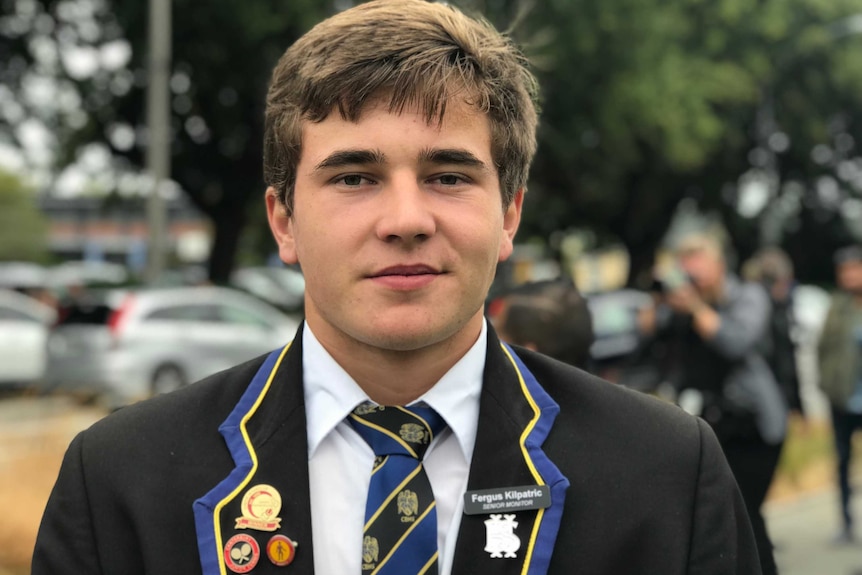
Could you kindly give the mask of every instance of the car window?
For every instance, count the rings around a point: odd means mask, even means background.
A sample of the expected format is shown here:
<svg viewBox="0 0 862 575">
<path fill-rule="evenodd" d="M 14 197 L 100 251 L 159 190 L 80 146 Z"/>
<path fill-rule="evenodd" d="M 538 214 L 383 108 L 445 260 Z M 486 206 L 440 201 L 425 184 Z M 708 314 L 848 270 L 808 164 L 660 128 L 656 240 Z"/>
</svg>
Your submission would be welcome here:
<svg viewBox="0 0 862 575">
<path fill-rule="evenodd" d="M 107 324 L 108 320 L 114 312 L 113 308 L 107 305 L 101 304 L 92 304 L 86 302 L 74 302 L 68 305 L 62 305 L 59 311 L 58 322 L 61 325 L 72 324 L 103 325 Z"/>
<path fill-rule="evenodd" d="M 4 307 L 0 307 L 0 321 L 25 321 L 35 323 L 39 323 L 39 321 L 35 318 L 18 310 Z"/>
<path fill-rule="evenodd" d="M 158 321 L 197 322 L 213 322 L 218 320 L 218 313 L 215 305 L 175 305 L 154 310 L 145 316 L 144 320 Z"/>
<path fill-rule="evenodd" d="M 270 329 L 274 326 L 261 315 L 251 310 L 228 304 L 221 304 L 219 310 L 221 320 L 227 323 L 242 325 L 250 325 Z"/>
</svg>

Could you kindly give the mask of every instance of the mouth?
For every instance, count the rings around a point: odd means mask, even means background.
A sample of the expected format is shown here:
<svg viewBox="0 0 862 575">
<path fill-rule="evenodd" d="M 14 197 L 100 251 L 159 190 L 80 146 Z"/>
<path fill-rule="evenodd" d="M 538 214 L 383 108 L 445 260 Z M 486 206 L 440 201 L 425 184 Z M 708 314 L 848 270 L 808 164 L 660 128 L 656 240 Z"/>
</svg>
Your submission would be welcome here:
<svg viewBox="0 0 862 575">
<path fill-rule="evenodd" d="M 430 266 L 420 264 L 418 265 L 412 265 L 394 266 L 388 267 L 373 273 L 369 277 L 373 278 L 396 277 L 407 277 L 429 275 L 440 275 L 442 272 Z"/>
<path fill-rule="evenodd" d="M 422 264 L 415 265 L 400 265 L 387 267 L 372 273 L 369 277 L 374 283 L 388 290 L 399 292 L 413 292 L 427 287 L 433 284 L 444 272 L 434 267 Z"/>
</svg>

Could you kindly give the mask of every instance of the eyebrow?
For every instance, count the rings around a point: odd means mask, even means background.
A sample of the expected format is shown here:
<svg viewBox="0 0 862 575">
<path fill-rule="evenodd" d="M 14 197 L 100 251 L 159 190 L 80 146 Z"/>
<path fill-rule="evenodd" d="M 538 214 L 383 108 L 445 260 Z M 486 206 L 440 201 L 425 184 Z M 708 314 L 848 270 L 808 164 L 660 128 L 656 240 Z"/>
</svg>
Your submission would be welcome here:
<svg viewBox="0 0 862 575">
<path fill-rule="evenodd" d="M 381 152 L 377 150 L 372 150 L 357 149 L 353 150 L 343 150 L 337 151 L 331 154 L 315 166 L 314 171 L 319 171 L 327 169 L 343 167 L 353 165 L 363 165 L 374 164 L 381 165 L 385 163 L 385 155 Z"/>
<path fill-rule="evenodd" d="M 420 161 L 436 164 L 449 164 L 480 168 L 484 171 L 490 171 L 488 166 L 474 154 L 466 150 L 460 149 L 426 149 L 420 152 Z"/>
<path fill-rule="evenodd" d="M 354 149 L 340 150 L 332 153 L 314 167 L 314 172 L 335 168 L 341 168 L 346 166 L 365 165 L 382 165 L 386 163 L 386 156 L 380 150 Z M 420 152 L 419 159 L 424 163 L 457 165 L 481 168 L 484 171 L 490 172 L 489 167 L 481 160 L 471 152 L 461 149 L 425 149 Z"/>
</svg>

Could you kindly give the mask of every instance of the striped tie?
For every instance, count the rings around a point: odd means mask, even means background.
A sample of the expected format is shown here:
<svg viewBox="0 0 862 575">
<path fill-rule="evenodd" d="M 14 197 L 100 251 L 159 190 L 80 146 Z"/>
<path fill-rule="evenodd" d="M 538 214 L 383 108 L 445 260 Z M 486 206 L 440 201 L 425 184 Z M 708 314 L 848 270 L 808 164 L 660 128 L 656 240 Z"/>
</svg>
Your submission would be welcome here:
<svg viewBox="0 0 862 575">
<path fill-rule="evenodd" d="M 444 429 L 446 422 L 430 407 L 385 407 L 366 402 L 356 408 L 348 419 L 352 426 L 371 447 L 376 455 L 371 478 L 366 508 L 363 538 L 362 575 L 403 575 L 436 574 L 438 570 L 437 527 L 436 506 L 432 489 L 422 463 L 423 456 L 434 436 Z"/>
</svg>

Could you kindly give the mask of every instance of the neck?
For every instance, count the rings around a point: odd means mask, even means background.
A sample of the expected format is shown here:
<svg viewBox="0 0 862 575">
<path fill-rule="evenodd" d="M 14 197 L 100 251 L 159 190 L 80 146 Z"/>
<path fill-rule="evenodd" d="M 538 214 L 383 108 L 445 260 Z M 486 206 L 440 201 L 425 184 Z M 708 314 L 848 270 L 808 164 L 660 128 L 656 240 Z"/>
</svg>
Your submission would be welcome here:
<svg viewBox="0 0 862 575">
<path fill-rule="evenodd" d="M 325 325 L 312 321 L 309 325 L 320 343 L 333 358 L 354 380 L 373 401 L 381 405 L 406 405 L 416 400 L 433 387 L 473 346 L 481 333 L 483 317 L 480 312 L 456 333 L 440 342 L 412 350 L 393 350 L 381 348 L 358 341 Z"/>
</svg>

